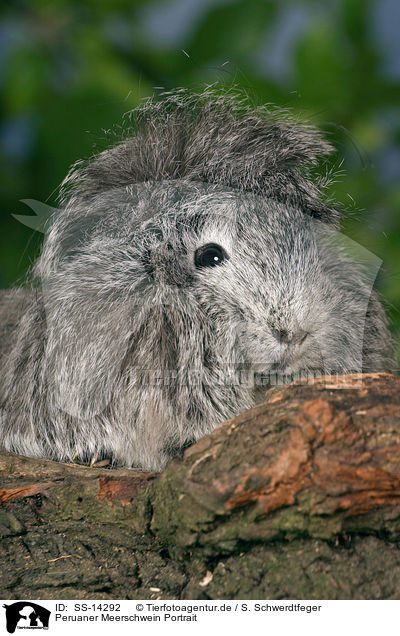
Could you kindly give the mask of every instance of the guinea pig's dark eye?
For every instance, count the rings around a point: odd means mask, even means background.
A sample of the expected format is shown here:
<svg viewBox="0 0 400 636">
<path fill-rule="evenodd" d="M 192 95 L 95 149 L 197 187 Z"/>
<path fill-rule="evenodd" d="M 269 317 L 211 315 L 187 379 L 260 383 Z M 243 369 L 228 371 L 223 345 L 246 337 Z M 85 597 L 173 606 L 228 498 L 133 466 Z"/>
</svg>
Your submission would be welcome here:
<svg viewBox="0 0 400 636">
<path fill-rule="evenodd" d="M 198 268 L 209 267 L 213 267 L 221 264 L 229 258 L 227 254 L 224 249 L 220 246 L 214 243 L 210 243 L 201 247 L 196 250 L 194 258 L 195 266 Z"/>
</svg>

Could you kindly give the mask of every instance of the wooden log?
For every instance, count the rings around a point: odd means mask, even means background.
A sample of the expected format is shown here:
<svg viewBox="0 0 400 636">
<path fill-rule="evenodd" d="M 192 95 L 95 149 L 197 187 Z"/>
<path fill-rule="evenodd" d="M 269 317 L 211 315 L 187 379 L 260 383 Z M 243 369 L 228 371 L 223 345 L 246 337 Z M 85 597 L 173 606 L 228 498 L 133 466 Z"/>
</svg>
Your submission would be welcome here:
<svg viewBox="0 0 400 636">
<path fill-rule="evenodd" d="M 400 594 L 400 552 L 397 546 L 400 535 L 400 378 L 385 373 L 322 378 L 269 389 L 262 403 L 218 427 L 214 432 L 186 450 L 182 459 L 173 460 L 162 474 L 89 467 L 0 454 L 0 532 L 2 536 L 0 598 L 86 598 L 398 598 Z"/>
</svg>

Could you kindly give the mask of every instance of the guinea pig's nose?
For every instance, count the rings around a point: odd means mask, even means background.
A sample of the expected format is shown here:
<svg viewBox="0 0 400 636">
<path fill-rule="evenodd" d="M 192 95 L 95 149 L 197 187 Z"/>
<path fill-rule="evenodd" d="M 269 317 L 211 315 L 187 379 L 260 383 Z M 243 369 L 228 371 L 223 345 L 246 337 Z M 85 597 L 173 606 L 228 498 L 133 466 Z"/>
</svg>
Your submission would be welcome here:
<svg viewBox="0 0 400 636">
<path fill-rule="evenodd" d="M 280 329 L 272 328 L 272 333 L 278 342 L 286 344 L 301 344 L 306 338 L 309 333 L 304 330 L 299 329 L 295 333 L 295 331 L 284 329 Z"/>
</svg>

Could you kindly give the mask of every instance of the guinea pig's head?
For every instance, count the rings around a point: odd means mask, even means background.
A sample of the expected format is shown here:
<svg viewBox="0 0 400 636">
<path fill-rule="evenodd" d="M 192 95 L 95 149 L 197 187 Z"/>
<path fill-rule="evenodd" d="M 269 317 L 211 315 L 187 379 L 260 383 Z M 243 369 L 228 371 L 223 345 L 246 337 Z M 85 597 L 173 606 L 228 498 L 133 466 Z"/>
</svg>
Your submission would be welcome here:
<svg viewBox="0 0 400 636">
<path fill-rule="evenodd" d="M 72 413 L 83 413 L 85 404 L 102 408 L 108 403 L 130 348 L 137 346 L 142 363 L 169 369 L 176 367 L 204 374 L 207 370 L 232 377 L 232 371 L 244 369 L 256 378 L 277 374 L 319 374 L 334 371 L 361 370 L 363 328 L 370 292 L 357 270 L 330 242 L 335 229 L 282 202 L 218 185 L 177 180 L 138 184 L 112 189 L 82 206 L 70 205 L 55 219 L 37 268 L 42 278 L 48 325 L 47 356 L 52 377 L 57 378 L 56 402 Z"/>
<path fill-rule="evenodd" d="M 169 211 L 157 215 L 148 222 L 150 247 L 146 253 L 148 271 L 158 289 L 166 286 L 172 294 L 179 293 L 181 305 L 186 307 L 188 337 L 207 337 L 208 357 L 213 357 L 223 365 L 235 365 L 263 375 L 278 372 L 288 375 L 297 374 L 361 371 L 364 324 L 372 286 L 363 277 L 360 269 L 344 253 L 335 228 L 311 217 L 301 210 L 268 198 L 215 186 L 194 186 L 190 184 L 174 185 L 180 191 Z M 194 325 L 202 324 L 202 336 L 194 331 Z"/>
<path fill-rule="evenodd" d="M 258 375 L 279 372 L 286 374 L 361 371 L 363 329 L 371 288 L 363 279 L 356 266 L 342 253 L 333 240 L 338 233 L 335 228 L 313 218 L 301 210 L 275 200 L 221 186 L 181 181 L 165 181 L 127 188 L 127 194 L 135 200 L 131 207 L 125 204 L 125 229 L 126 253 L 131 255 L 124 265 L 125 290 L 133 295 L 137 311 L 157 307 L 167 315 L 183 348 L 195 339 L 205 341 L 201 351 L 206 364 L 249 369 Z M 117 263 L 115 273 L 115 285 L 121 289 L 121 262 Z"/>
</svg>

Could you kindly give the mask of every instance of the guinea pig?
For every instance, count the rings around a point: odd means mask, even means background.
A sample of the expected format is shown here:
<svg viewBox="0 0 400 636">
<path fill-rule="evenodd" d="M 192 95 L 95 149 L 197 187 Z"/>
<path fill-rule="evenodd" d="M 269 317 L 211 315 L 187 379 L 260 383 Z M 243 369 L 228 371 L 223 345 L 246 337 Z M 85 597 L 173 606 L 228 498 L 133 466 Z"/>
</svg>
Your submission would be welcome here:
<svg viewBox="0 0 400 636">
<path fill-rule="evenodd" d="M 382 306 L 362 265 L 354 262 L 339 241 L 340 214 L 323 196 L 323 181 L 314 176 L 315 168 L 332 150 L 317 129 L 266 109 L 248 106 L 234 94 L 219 95 L 209 88 L 198 95 L 179 90 L 164 94 L 161 100 L 149 99 L 134 110 L 125 138 L 104 152 L 74 165 L 61 186 L 60 207 L 51 219 L 40 255 L 25 287 L 4 292 L 1 298 L 2 359 L 0 441 L 1 448 L 29 456 L 69 461 L 109 458 L 112 464 L 151 470 L 162 470 L 168 460 L 222 422 L 257 403 L 272 378 L 373 371 L 394 370 L 393 344 Z"/>
</svg>

